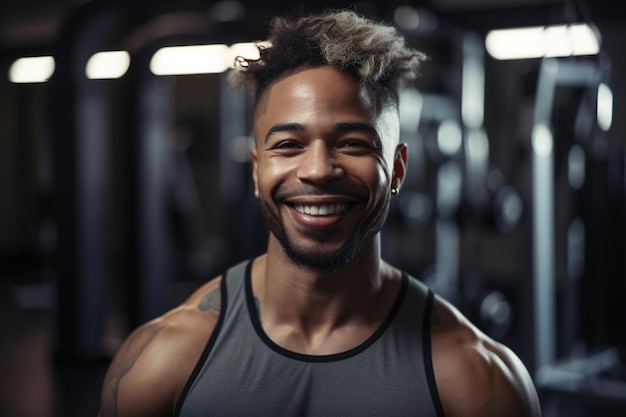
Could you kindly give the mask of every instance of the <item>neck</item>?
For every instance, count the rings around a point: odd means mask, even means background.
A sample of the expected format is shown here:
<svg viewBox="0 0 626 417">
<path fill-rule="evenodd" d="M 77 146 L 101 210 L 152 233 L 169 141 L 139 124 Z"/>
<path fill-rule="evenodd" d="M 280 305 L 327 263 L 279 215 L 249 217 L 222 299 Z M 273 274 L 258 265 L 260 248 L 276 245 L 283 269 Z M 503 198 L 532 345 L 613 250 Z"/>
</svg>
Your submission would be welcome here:
<svg viewBox="0 0 626 417">
<path fill-rule="evenodd" d="M 343 291 L 356 289 L 369 290 L 375 290 L 380 287 L 382 279 L 381 269 L 383 264 L 380 251 L 380 238 L 377 234 L 368 244 L 363 247 L 353 261 L 348 264 L 342 264 L 326 268 L 318 268 L 297 264 L 288 256 L 275 236 L 271 235 L 268 243 L 267 260 L 265 267 L 266 284 L 280 288 L 284 287 L 290 290 L 300 288 L 311 294 L 319 293 L 340 295 Z"/>
<path fill-rule="evenodd" d="M 259 312 L 262 326 L 269 338 L 282 347 L 300 353 L 321 355 L 343 352 L 362 343 L 378 329 L 391 310 L 399 292 L 401 281 L 401 273 L 381 260 L 379 239 L 377 235 L 368 247 L 364 248 L 354 262 L 336 271 L 318 271 L 302 267 L 290 261 L 278 243 L 270 238 L 268 253 L 254 261 L 252 272 L 252 289 L 259 302 Z"/>
</svg>

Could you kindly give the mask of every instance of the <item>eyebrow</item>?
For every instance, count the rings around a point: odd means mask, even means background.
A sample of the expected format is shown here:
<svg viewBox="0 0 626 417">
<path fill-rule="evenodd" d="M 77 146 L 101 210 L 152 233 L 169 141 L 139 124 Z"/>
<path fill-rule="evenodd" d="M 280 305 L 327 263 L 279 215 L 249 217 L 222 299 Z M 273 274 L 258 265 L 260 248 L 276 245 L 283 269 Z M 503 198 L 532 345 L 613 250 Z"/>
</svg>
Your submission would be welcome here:
<svg viewBox="0 0 626 417">
<path fill-rule="evenodd" d="M 274 125 L 270 128 L 266 134 L 264 141 L 267 142 L 272 135 L 276 133 L 282 132 L 295 131 L 304 131 L 305 127 L 301 124 L 297 123 L 284 123 L 282 124 L 278 124 Z"/>
<path fill-rule="evenodd" d="M 373 134 L 376 138 L 380 137 L 377 131 L 371 124 L 360 122 L 343 122 L 334 125 L 334 129 L 341 132 L 360 131 L 364 131 Z"/>
<path fill-rule="evenodd" d="M 343 122 L 335 125 L 334 127 L 336 131 L 343 132 L 354 132 L 359 131 L 368 133 L 373 136 L 373 143 L 377 149 L 382 147 L 382 141 L 379 133 L 374 126 L 368 123 L 360 122 Z"/>
<path fill-rule="evenodd" d="M 360 122 L 340 122 L 333 126 L 335 131 L 342 132 L 363 131 L 373 135 L 378 143 L 380 143 L 380 137 L 376 129 L 371 124 Z M 276 124 L 269 129 L 264 139 L 266 143 L 273 134 L 281 132 L 285 132 L 304 131 L 305 129 L 304 125 L 297 123 L 284 123 L 280 124 Z"/>
</svg>

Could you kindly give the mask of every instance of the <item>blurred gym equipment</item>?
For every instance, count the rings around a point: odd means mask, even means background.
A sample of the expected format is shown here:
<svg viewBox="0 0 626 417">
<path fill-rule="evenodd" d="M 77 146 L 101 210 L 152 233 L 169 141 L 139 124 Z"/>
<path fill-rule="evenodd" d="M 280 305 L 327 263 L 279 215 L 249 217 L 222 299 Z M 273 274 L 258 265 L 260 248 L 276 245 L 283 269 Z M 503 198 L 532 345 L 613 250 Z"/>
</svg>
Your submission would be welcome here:
<svg viewBox="0 0 626 417">
<path fill-rule="evenodd" d="M 584 281 L 592 280 L 595 284 L 613 279 L 610 275 L 619 270 L 619 251 L 611 242 L 615 233 L 606 228 L 623 228 L 623 202 L 620 210 L 619 199 L 611 199 L 612 195 L 623 196 L 619 189 L 622 166 L 612 170 L 605 135 L 611 124 L 611 116 L 603 112 L 612 111 L 612 98 L 606 96 L 610 77 L 610 64 L 606 58 L 598 62 L 567 59 L 546 59 L 542 61 L 538 79 L 531 140 L 532 150 L 533 229 L 532 233 L 533 263 L 534 368 L 537 385 L 544 395 L 544 416 L 587 416 L 591 409 L 604 415 L 622 415 L 626 409 L 626 381 L 624 377 L 623 346 L 610 346 L 611 339 L 599 341 L 585 340 L 580 324 L 585 319 L 580 311 L 594 302 L 593 294 L 584 294 Z M 579 105 L 572 118 L 555 118 L 555 96 L 560 93 L 578 99 L 560 108 Z M 574 195 L 573 203 L 567 210 L 555 199 L 565 197 L 557 189 Z M 588 237 L 588 230 L 603 230 L 606 234 L 599 240 Z M 588 197 L 595 195 L 594 205 L 576 198 L 583 190 Z M 584 261 L 595 258 L 604 264 L 600 270 Z M 611 187 L 617 187 L 608 193 L 590 188 L 599 185 Z M 569 187 L 557 187 L 561 173 Z M 556 256 L 560 244 L 565 249 L 564 257 Z M 590 258 L 591 250 L 597 250 L 598 245 L 602 253 Z M 613 335 L 615 340 L 624 339 L 622 335 Z M 607 326 L 590 320 L 594 326 Z M 613 301 L 606 298 L 606 307 Z M 588 248 L 591 241 L 596 248 Z M 561 279 L 556 272 L 563 271 Z M 556 296 L 559 286 L 562 294 Z M 556 265 L 561 258 L 563 265 Z M 600 173 L 600 178 L 592 178 Z"/>
</svg>

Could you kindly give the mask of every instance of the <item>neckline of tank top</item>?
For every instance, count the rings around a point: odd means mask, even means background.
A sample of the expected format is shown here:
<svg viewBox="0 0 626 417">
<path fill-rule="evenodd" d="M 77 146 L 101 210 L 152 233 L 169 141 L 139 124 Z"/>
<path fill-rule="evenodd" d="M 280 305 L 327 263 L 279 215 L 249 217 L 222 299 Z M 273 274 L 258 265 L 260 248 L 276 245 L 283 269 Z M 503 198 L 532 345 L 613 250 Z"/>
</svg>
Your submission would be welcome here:
<svg viewBox="0 0 626 417">
<path fill-rule="evenodd" d="M 374 344 L 385 332 L 389 327 L 398 313 L 408 290 L 409 279 L 407 274 L 403 271 L 401 286 L 399 293 L 389 313 L 381 325 L 376 331 L 360 344 L 345 351 L 332 354 L 322 355 L 314 355 L 301 353 L 289 350 L 275 343 L 265 332 L 258 316 L 251 284 L 251 262 L 246 266 L 245 277 L 245 289 L 246 307 L 253 326 L 258 336 L 268 347 L 281 355 L 298 361 L 319 363 L 320 362 L 331 362 L 348 359 L 364 351 Z"/>
</svg>

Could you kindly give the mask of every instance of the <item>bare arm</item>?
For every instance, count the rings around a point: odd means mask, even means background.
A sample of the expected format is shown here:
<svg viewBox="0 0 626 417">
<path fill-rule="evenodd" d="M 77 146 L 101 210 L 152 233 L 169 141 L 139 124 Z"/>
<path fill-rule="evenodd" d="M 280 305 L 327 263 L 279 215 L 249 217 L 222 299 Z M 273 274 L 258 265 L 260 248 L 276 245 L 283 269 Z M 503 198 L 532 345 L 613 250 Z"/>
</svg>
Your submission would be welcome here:
<svg viewBox="0 0 626 417">
<path fill-rule="evenodd" d="M 218 319 L 220 305 L 219 282 L 212 282 L 200 290 L 181 306 L 140 327 L 131 334 L 113 360 L 105 377 L 102 390 L 100 417 L 158 417 L 173 416 L 178 399 Z"/>
<path fill-rule="evenodd" d="M 124 400 L 129 394 L 119 390 L 124 382 L 125 386 L 134 381 L 137 372 L 150 372 L 150 369 L 145 370 L 136 368 L 139 358 L 145 359 L 146 350 L 165 326 L 161 321 L 154 321 L 139 328 L 128 338 L 114 359 L 106 375 L 102 390 L 102 400 L 100 413 L 101 417 L 115 417 L 126 415 L 123 398 Z M 164 398 L 160 398 L 161 401 L 157 401 L 151 405 L 151 412 L 156 412 L 155 408 L 159 408 L 163 411 L 168 408 L 167 403 L 163 404 L 155 404 L 165 400 Z M 147 409 L 149 404 L 144 404 L 136 402 L 134 408 L 139 409 Z M 153 415 L 168 415 L 163 412 Z M 154 379 L 159 375 L 153 375 Z"/>
<path fill-rule="evenodd" d="M 456 309 L 443 300 L 436 302 L 436 311 L 440 323 L 432 325 L 433 357 L 433 364 L 437 386 L 446 417 L 540 417 L 541 413 L 537 394 L 529 374 L 520 359 L 507 347 L 487 337 L 466 320 Z"/>
</svg>

